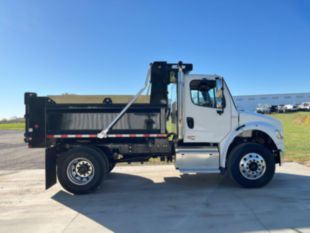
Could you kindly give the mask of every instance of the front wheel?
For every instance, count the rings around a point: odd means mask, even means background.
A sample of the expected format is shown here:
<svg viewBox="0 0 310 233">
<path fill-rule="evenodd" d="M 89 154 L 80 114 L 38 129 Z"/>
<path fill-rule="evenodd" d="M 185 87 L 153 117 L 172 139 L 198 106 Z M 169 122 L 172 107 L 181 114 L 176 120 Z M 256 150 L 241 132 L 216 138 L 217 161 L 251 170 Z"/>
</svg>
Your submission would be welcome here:
<svg viewBox="0 0 310 233">
<path fill-rule="evenodd" d="M 260 144 L 254 143 L 245 143 L 239 145 L 233 149 L 229 155 L 228 162 L 228 168 L 229 176 L 236 182 L 240 185 L 247 188 L 256 188 L 261 187 L 267 184 L 272 178 L 275 172 L 275 160 L 273 155 L 269 149 L 264 146 Z"/>
</svg>

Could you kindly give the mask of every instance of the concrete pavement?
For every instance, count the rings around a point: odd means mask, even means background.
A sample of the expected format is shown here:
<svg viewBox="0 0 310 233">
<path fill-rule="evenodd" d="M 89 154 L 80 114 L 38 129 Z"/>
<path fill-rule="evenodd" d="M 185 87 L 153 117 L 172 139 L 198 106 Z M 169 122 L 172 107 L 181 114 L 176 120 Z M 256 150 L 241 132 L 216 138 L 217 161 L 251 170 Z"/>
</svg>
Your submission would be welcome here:
<svg viewBox="0 0 310 233">
<path fill-rule="evenodd" d="M 289 163 L 278 169 L 273 181 L 266 187 L 259 189 L 246 189 L 240 188 L 221 175 L 187 175 L 181 176 L 172 165 L 140 166 L 127 166 L 117 167 L 103 184 L 101 188 L 92 194 L 81 196 L 74 196 L 64 191 L 57 185 L 47 191 L 44 191 L 44 169 L 6 171 L 0 174 L 0 232 L 41 232 L 69 233 L 85 232 L 226 232 L 310 232 L 310 168 L 294 163 Z"/>
<path fill-rule="evenodd" d="M 6 131 L 0 131 L 0 233 L 13 233 L 34 232 L 43 233 L 114 232 L 225 232 L 310 232 L 310 168 L 294 163 L 285 164 L 282 168 L 277 167 L 277 172 L 271 183 L 264 188 L 248 190 L 237 186 L 221 175 L 181 175 L 172 165 L 140 166 L 126 166 L 116 167 L 98 191 L 89 195 L 79 196 L 74 196 L 62 190 L 58 184 L 49 190 L 44 191 L 44 149 L 33 149 L 29 150 L 23 142 L 23 136 L 22 132 Z"/>
<path fill-rule="evenodd" d="M 18 170 L 44 168 L 44 149 L 35 149 L 29 150 L 23 140 L 23 132 L 19 132 L 8 130 L 0 130 L 0 171 Z"/>
</svg>

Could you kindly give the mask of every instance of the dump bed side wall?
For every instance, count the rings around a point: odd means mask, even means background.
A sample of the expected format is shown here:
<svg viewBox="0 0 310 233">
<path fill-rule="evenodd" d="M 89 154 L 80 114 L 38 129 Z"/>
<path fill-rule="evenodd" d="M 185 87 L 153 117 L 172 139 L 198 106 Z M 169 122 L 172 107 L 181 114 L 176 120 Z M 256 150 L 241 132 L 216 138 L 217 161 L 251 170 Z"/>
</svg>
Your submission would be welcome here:
<svg viewBox="0 0 310 233">
<path fill-rule="evenodd" d="M 49 147 L 57 143 L 61 144 L 68 142 L 70 137 L 70 142 L 77 140 L 86 140 L 88 134 L 98 141 L 96 134 L 106 127 L 118 114 L 124 108 L 125 104 L 57 104 L 48 97 L 39 97 L 34 93 L 25 93 L 26 116 L 25 140 L 29 145 L 29 147 L 38 148 Z M 142 134 L 147 137 L 151 134 L 166 134 L 166 107 L 163 105 L 139 104 L 135 104 L 129 108 L 122 118 L 112 127 L 108 134 L 126 134 L 131 136 L 134 134 Z M 57 136 L 57 140 L 50 140 L 54 138 L 53 135 Z M 106 139 L 101 139 L 100 142 L 104 143 Z M 75 140 L 74 135 L 79 136 Z M 65 138 L 65 140 L 59 140 L 59 138 Z"/>
<path fill-rule="evenodd" d="M 54 104 L 46 106 L 47 118 L 47 134 L 57 134 L 62 133 L 69 134 L 88 133 L 96 134 L 107 127 L 124 107 L 123 105 L 118 106 L 118 105 L 107 106 L 103 105 L 87 105 L 83 106 L 69 105 L 57 105 Z M 119 119 L 109 132 L 110 134 L 133 133 L 165 133 L 165 118 L 163 108 L 159 107 L 153 107 L 149 105 L 134 105 Z"/>
</svg>

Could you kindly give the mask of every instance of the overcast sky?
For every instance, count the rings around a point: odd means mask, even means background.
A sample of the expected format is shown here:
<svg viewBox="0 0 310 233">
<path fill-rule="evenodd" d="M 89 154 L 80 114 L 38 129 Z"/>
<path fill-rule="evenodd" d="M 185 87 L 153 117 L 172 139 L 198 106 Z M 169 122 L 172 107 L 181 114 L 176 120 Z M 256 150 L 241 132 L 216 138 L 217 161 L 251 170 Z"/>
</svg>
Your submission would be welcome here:
<svg viewBox="0 0 310 233">
<path fill-rule="evenodd" d="M 2 0 L 0 4 L 0 117 L 24 116 L 23 94 L 26 90 L 36 92 L 40 95 L 68 93 L 85 94 L 134 94 L 143 84 L 148 64 L 155 60 L 166 60 L 170 62 L 182 61 L 194 63 L 193 73 L 216 73 L 225 76 L 233 95 L 298 92 L 310 92 L 310 1 L 288 0 L 225 1 L 167 0 L 88 1 L 82 0 L 62 1 Z"/>
</svg>

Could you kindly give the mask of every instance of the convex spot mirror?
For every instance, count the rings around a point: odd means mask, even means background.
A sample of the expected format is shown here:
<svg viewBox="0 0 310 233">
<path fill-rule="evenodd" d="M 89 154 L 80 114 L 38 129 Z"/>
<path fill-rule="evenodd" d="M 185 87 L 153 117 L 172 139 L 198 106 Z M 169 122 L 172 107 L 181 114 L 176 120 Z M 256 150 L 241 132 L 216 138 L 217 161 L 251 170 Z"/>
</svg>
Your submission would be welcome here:
<svg viewBox="0 0 310 233">
<path fill-rule="evenodd" d="M 220 114 L 222 114 L 224 110 L 225 105 L 224 96 L 224 88 L 223 79 L 221 78 L 217 78 L 216 81 L 216 94 L 215 92 L 216 104 L 217 112 Z"/>
</svg>

